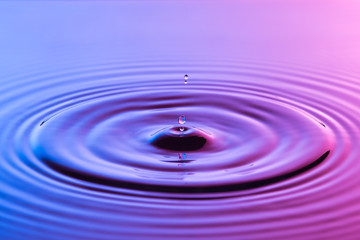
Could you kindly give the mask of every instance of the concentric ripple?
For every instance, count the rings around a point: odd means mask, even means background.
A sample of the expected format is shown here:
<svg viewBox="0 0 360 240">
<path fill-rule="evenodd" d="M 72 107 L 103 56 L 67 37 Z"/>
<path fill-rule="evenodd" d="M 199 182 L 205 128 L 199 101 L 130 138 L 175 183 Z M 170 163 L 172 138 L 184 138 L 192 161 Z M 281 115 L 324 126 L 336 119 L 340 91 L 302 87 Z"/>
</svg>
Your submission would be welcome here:
<svg viewBox="0 0 360 240">
<path fill-rule="evenodd" d="M 21 76 L 23 80 L 5 85 L 3 97 L 16 111 L 10 111 L 7 117 L 12 118 L 1 135 L 1 141 L 7 150 L 2 154 L 6 160 L 2 164 L 5 171 L 4 184 L 6 188 L 21 188 L 12 179 L 31 185 L 27 193 L 40 192 L 41 201 L 33 201 L 13 189 L 13 195 L 1 200 L 8 208 L 7 217 L 10 224 L 19 223 L 21 218 L 9 213 L 23 211 L 16 206 L 30 205 L 45 215 L 38 217 L 43 221 L 48 217 L 47 213 L 63 206 L 69 215 L 64 214 L 46 226 L 60 233 L 66 226 L 54 227 L 70 217 L 75 228 L 67 237 L 75 239 L 84 223 L 94 225 L 102 240 L 120 234 L 140 239 L 150 236 L 155 239 L 166 239 L 172 231 L 192 226 L 192 231 L 179 232 L 179 239 L 209 228 L 216 234 L 203 236 L 209 239 L 223 238 L 234 239 L 241 234 L 251 239 L 285 239 L 293 234 L 285 230 L 296 225 L 303 238 L 310 236 L 325 236 L 322 230 L 330 228 L 326 219 L 353 211 L 360 211 L 360 206 L 356 204 L 330 212 L 334 205 L 342 205 L 360 196 L 352 187 L 360 182 L 356 175 L 359 169 L 358 150 L 351 148 L 358 143 L 359 110 L 355 103 L 360 89 L 352 79 L 330 73 L 326 75 L 305 68 L 249 61 L 249 62 L 158 63 L 124 64 L 114 63 L 96 67 L 91 66 L 52 74 Z M 306 216 L 303 212 L 310 209 L 323 212 L 320 218 Z M 184 131 L 178 132 L 178 118 L 182 115 L 186 116 Z M 340 191 L 350 198 L 329 198 Z M 347 218 L 350 222 L 360 222 L 360 217 L 352 215 Z M 295 214 L 307 220 L 297 222 L 290 216 Z M 111 230 L 114 225 L 122 225 L 118 232 Z M 346 233 L 356 232 L 350 223 Z M 188 82 L 184 86 L 184 73 L 189 74 Z M 343 188 L 342 183 L 351 179 L 352 183 Z M 185 200 L 187 209 L 178 210 Z M 334 228 L 329 234 L 341 234 Z M 140 232 L 155 233 L 143 237 Z M 271 228 L 266 234 L 258 230 Z M 316 222 L 318 233 L 311 227 Z M 196 141 L 202 141 L 200 145 L 193 147 Z M 281 209 L 276 207 L 283 202 Z M 23 88 L 17 83 L 28 86 Z"/>
<path fill-rule="evenodd" d="M 32 148 L 36 156 L 53 170 L 77 179 L 123 188 L 133 188 L 157 191 L 174 192 L 224 191 L 256 187 L 289 177 L 317 161 L 323 160 L 332 147 L 333 138 L 329 130 L 314 117 L 293 105 L 277 100 L 275 96 L 253 90 L 231 81 L 222 81 L 222 88 L 214 87 L 213 81 L 206 79 L 194 79 L 195 85 L 183 90 L 180 80 L 171 78 L 165 81 L 150 80 L 147 84 L 134 84 L 124 89 L 116 85 L 88 90 L 84 93 L 75 93 L 81 96 L 86 94 L 86 100 L 78 100 L 77 96 L 72 96 L 73 104 L 62 110 L 43 124 L 36 126 L 31 134 Z M 176 151 L 157 148 L 150 144 L 153 135 L 175 125 L 179 113 L 185 114 L 189 118 L 188 128 L 205 132 L 208 143 L 201 150 L 185 152 L 187 159 L 192 161 L 182 165 L 174 164 L 179 157 Z M 183 134 L 188 135 L 189 130 Z"/>
</svg>

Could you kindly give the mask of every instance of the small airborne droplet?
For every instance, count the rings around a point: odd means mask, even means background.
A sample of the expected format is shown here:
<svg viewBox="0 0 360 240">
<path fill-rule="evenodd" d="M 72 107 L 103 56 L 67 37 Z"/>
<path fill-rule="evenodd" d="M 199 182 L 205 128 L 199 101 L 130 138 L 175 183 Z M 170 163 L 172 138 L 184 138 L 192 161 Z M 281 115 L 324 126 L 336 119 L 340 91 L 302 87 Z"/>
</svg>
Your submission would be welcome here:
<svg viewBox="0 0 360 240">
<path fill-rule="evenodd" d="M 182 133 L 185 129 L 183 126 L 180 126 L 179 129 Z"/>
<path fill-rule="evenodd" d="M 184 115 L 182 115 L 178 117 L 178 123 L 181 124 L 185 124 L 186 123 L 186 119 Z"/>
<path fill-rule="evenodd" d="M 188 74 L 185 74 L 184 77 L 184 81 L 185 79 L 184 84 L 185 84 L 189 83 L 187 81 L 189 77 Z"/>
</svg>

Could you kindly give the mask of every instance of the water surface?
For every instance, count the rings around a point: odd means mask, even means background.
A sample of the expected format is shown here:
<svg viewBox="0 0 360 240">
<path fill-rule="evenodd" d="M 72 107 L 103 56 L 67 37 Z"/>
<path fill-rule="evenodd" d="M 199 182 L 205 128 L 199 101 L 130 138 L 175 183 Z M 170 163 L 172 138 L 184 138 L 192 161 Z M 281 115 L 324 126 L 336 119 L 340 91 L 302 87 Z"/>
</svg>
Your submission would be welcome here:
<svg viewBox="0 0 360 240">
<path fill-rule="evenodd" d="M 281 1 L 209 2 L 133 2 L 110 1 L 4 2 L 0 3 L 1 84 L 0 93 L 0 184 L 1 194 L 0 239 L 274 239 L 360 239 L 359 141 L 360 132 L 359 81 L 360 32 L 358 28 L 360 4 L 351 1 L 315 2 L 311 4 L 300 1 Z"/>
</svg>

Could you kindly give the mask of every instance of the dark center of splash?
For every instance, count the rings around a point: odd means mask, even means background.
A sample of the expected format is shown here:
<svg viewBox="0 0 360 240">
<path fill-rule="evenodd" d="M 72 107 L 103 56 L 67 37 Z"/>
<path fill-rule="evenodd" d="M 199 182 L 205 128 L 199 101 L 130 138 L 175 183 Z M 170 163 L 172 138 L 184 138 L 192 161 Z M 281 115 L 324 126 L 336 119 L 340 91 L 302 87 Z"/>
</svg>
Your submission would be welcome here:
<svg viewBox="0 0 360 240">
<path fill-rule="evenodd" d="M 169 129 L 166 129 L 157 133 L 151 140 L 151 144 L 155 147 L 168 150 L 179 151 L 195 151 L 200 149 L 204 147 L 207 142 L 207 138 L 206 134 L 198 130 L 192 128 L 184 127 L 174 127 Z"/>
</svg>

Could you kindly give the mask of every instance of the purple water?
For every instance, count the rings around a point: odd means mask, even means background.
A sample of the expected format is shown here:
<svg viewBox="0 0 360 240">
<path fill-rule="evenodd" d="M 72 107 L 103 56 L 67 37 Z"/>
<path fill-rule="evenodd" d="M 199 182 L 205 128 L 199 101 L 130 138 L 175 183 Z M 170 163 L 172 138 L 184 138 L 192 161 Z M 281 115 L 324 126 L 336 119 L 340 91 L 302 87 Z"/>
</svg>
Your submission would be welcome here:
<svg viewBox="0 0 360 240">
<path fill-rule="evenodd" d="M 352 1 L 316 1 L 312 4 L 299 1 L 280 1 L 211 2 L 151 2 L 91 1 L 67 2 L 0 2 L 0 48 L 3 53 L 0 59 L 0 160 L 0 239 L 45 239 L 262 239 L 360 239 L 359 115 L 360 37 L 360 4 Z"/>
</svg>

